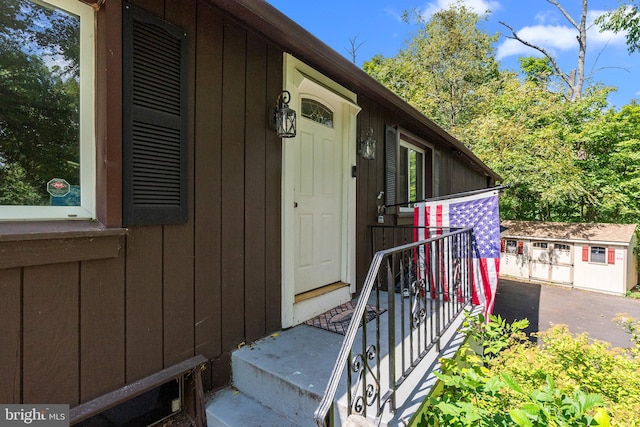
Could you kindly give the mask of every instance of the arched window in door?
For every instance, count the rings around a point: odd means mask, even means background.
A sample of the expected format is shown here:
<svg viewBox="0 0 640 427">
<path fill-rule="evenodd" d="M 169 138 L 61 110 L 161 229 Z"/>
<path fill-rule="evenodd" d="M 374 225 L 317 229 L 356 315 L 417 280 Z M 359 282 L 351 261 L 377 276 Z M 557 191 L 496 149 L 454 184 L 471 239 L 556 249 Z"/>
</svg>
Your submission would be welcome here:
<svg viewBox="0 0 640 427">
<path fill-rule="evenodd" d="M 306 98 L 301 99 L 301 116 L 316 122 L 324 125 L 330 128 L 333 128 L 333 113 L 328 107 L 317 101 L 312 99 Z"/>
</svg>

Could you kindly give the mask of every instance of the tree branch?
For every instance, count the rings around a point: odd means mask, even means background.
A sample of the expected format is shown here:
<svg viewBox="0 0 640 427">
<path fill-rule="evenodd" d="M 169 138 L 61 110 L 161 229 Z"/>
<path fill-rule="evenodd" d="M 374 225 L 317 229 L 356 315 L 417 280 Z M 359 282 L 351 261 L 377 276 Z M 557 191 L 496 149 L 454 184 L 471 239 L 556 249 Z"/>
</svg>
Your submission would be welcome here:
<svg viewBox="0 0 640 427">
<path fill-rule="evenodd" d="M 568 13 L 559 3 L 557 0 L 547 0 L 547 2 L 555 6 L 563 15 L 575 28 L 579 30 L 579 26 L 575 21 Z M 583 8 L 583 11 L 586 11 L 586 8 Z M 583 2 L 585 1 L 587 0 L 583 0 Z"/>
<path fill-rule="evenodd" d="M 357 52 L 362 45 L 366 43 L 366 40 L 362 42 L 358 43 L 357 44 L 357 40 L 360 35 L 361 34 L 359 34 L 354 37 L 349 39 L 350 47 L 346 49 L 352 58 L 352 62 L 356 65 Z"/>
<path fill-rule="evenodd" d="M 548 58 L 552 65 L 557 75 L 558 75 L 571 89 L 573 85 L 571 81 L 569 76 L 563 73 L 554 57 L 546 50 L 543 48 L 533 44 L 519 37 L 517 33 L 514 29 L 503 21 L 499 21 L 500 24 L 504 26 L 510 30 L 512 34 L 511 36 L 505 35 L 505 37 L 516 40 L 525 45 L 538 51 Z M 554 0 L 546 0 L 549 1 L 556 1 Z"/>
</svg>

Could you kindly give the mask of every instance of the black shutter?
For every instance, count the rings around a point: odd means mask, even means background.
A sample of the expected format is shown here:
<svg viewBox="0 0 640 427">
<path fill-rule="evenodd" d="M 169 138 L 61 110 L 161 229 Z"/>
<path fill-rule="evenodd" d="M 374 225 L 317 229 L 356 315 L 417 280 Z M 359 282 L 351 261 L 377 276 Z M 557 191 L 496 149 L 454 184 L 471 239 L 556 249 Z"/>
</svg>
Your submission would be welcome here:
<svg viewBox="0 0 640 427">
<path fill-rule="evenodd" d="M 390 126 L 386 126 L 385 143 L 385 205 L 389 206 L 397 204 L 397 181 L 398 151 L 399 143 L 398 132 L 396 128 Z M 391 213 L 395 211 L 392 207 L 390 212 L 388 209 L 386 213 Z"/>
<path fill-rule="evenodd" d="M 123 13 L 123 222 L 125 226 L 138 225 L 180 224 L 187 221 L 187 77 L 186 35 L 182 29 L 163 20 L 126 4 Z"/>
</svg>

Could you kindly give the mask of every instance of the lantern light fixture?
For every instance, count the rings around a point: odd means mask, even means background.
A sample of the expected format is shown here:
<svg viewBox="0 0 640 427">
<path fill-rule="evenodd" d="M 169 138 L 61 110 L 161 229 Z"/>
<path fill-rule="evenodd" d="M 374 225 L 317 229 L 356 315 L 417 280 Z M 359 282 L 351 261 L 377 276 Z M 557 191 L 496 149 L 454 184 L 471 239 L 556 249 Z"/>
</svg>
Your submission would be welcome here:
<svg viewBox="0 0 640 427">
<path fill-rule="evenodd" d="M 363 130 L 363 136 L 361 136 L 358 151 L 363 158 L 367 160 L 371 160 L 375 159 L 376 149 L 376 141 L 373 137 L 373 129 L 370 127 L 365 137 Z"/>
<path fill-rule="evenodd" d="M 291 99 L 290 92 L 285 90 L 278 97 L 276 103 L 276 109 L 273 115 L 274 127 L 276 129 L 278 137 L 283 138 L 292 138 L 296 136 L 296 112 L 288 106 Z"/>
</svg>

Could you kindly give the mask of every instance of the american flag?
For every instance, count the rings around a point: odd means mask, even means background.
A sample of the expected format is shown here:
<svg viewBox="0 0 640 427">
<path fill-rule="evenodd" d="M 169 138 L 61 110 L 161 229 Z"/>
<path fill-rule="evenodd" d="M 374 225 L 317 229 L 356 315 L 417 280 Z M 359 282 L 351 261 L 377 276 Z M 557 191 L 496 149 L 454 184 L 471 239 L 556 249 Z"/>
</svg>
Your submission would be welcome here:
<svg viewBox="0 0 640 427">
<path fill-rule="evenodd" d="M 500 259 L 500 228 L 497 190 L 489 190 L 478 194 L 437 201 L 420 203 L 415 205 L 414 214 L 414 225 L 421 227 L 425 226 L 438 227 L 472 227 L 473 268 L 472 272 L 473 304 L 484 304 L 485 314 L 492 314 L 497 288 Z M 430 237 L 425 229 L 417 229 L 416 240 L 422 240 Z"/>
</svg>

